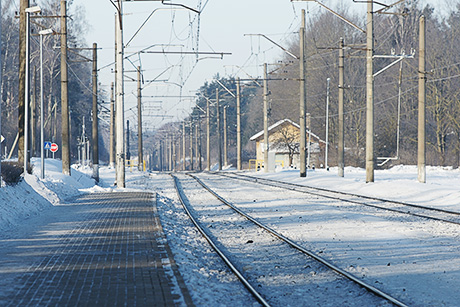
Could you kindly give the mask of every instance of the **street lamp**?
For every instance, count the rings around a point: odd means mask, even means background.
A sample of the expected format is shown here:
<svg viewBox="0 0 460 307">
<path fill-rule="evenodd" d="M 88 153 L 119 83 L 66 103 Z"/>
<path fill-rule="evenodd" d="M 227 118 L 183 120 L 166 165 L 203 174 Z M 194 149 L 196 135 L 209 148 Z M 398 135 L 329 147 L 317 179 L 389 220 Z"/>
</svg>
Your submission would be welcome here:
<svg viewBox="0 0 460 307">
<path fill-rule="evenodd" d="M 54 31 L 51 29 L 48 29 L 39 31 L 40 41 L 40 124 L 41 128 L 40 135 L 41 143 L 40 141 L 41 151 L 41 179 L 45 179 L 45 172 L 44 149 L 44 108 L 43 79 L 44 81 L 43 72 L 43 36 L 53 34 Z"/>
<path fill-rule="evenodd" d="M 29 92 L 30 82 L 29 78 L 30 44 L 30 13 L 40 13 L 42 9 L 38 6 L 34 6 L 25 9 L 26 21 L 26 53 L 25 58 L 26 56 L 25 71 L 25 108 L 24 131 L 24 175 L 27 171 L 28 161 L 28 140 L 29 118 Z"/>
</svg>

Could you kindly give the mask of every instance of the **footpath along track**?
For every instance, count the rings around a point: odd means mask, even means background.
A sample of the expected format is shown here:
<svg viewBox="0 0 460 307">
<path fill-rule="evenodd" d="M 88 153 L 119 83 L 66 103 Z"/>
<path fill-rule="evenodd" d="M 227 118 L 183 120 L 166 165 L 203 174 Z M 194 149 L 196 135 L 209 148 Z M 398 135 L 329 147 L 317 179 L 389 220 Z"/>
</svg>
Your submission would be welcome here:
<svg viewBox="0 0 460 307">
<path fill-rule="evenodd" d="M 249 290 L 258 302 L 265 306 L 286 304 L 286 299 L 301 305 L 363 305 L 386 306 L 390 303 L 397 306 L 407 306 L 400 301 L 329 262 L 253 218 L 224 199 L 204 184 L 200 179 L 193 176 L 180 175 L 180 180 L 177 176 L 173 176 L 179 198 L 185 210 L 195 225 L 225 262 Z M 208 192 L 203 194 L 203 188 Z"/>
<path fill-rule="evenodd" d="M 344 192 L 337 191 L 285 182 L 271 179 L 257 177 L 248 175 L 231 173 L 209 173 L 237 180 L 247 181 L 264 185 L 308 194 L 365 206 L 374 208 L 423 218 L 453 224 L 460 225 L 460 212 L 453 211 L 430 207 L 413 204 L 373 197 Z"/>
</svg>

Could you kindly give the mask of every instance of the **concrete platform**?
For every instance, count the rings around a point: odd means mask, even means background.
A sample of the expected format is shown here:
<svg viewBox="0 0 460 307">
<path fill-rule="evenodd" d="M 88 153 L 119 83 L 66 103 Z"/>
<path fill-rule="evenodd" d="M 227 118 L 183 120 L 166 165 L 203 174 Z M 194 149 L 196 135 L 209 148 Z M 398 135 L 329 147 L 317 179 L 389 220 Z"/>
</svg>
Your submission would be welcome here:
<svg viewBox="0 0 460 307">
<path fill-rule="evenodd" d="M 150 193 L 115 193 L 92 194 L 79 197 L 64 205 L 55 207 L 39 217 L 26 220 L 26 225 L 9 234 L 2 234 L 0 241 L 0 306 L 189 306 L 193 305 L 190 296 L 178 271 L 162 229 L 156 209 L 154 195 Z"/>
</svg>

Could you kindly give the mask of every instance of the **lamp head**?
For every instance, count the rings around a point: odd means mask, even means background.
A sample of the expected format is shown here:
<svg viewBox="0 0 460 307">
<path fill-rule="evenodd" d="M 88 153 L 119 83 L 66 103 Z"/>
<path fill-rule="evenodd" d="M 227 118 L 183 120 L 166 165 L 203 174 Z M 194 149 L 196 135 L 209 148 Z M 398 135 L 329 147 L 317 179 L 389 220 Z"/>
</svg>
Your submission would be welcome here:
<svg viewBox="0 0 460 307">
<path fill-rule="evenodd" d="M 25 12 L 28 13 L 39 13 L 41 12 L 41 8 L 38 6 L 32 6 L 34 7 L 29 7 L 25 9 Z"/>
<path fill-rule="evenodd" d="M 41 35 L 49 35 L 54 33 L 55 32 L 51 29 L 44 29 L 46 30 L 42 30 L 38 32 L 40 36 Z"/>
</svg>

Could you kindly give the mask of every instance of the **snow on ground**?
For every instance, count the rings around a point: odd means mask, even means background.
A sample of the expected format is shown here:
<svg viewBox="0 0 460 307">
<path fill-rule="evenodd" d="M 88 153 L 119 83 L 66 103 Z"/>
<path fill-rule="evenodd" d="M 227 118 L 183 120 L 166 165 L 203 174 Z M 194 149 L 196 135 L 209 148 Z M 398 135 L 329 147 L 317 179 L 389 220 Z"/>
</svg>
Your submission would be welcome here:
<svg viewBox="0 0 460 307">
<path fill-rule="evenodd" d="M 386 170 L 375 170 L 374 183 L 365 183 L 365 170 L 352 167 L 345 167 L 344 178 L 338 177 L 338 168 L 332 168 L 328 171 L 322 169 L 308 170 L 306 178 L 300 178 L 298 170 L 284 170 L 272 173 L 254 172 L 250 172 L 247 174 L 278 180 L 311 186 L 336 190 L 368 196 L 373 196 L 416 204 L 436 207 L 460 211 L 460 170 L 446 167 L 432 167 L 428 166 L 426 172 L 426 183 L 419 183 L 417 180 L 417 166 L 398 165 Z"/>
<path fill-rule="evenodd" d="M 90 176 L 92 170 L 88 167 L 73 168 L 71 177 L 61 174 L 61 161 L 46 159 L 46 175 L 44 180 L 39 179 L 40 173 L 40 159 L 33 159 L 34 171 L 32 175 L 27 175 L 22 182 L 15 186 L 0 187 L 0 232 L 6 232 L 27 223 L 29 217 L 42 215 L 65 200 L 82 193 L 90 193 L 135 190 L 147 190 L 159 193 L 159 209 L 164 229 L 186 282 L 190 282 L 192 296 L 197 305 L 238 305 L 237 296 L 233 297 L 227 286 L 232 277 L 225 275 L 222 268 L 216 269 L 205 269 L 209 262 L 217 265 L 218 261 L 190 224 L 185 215 L 180 212 L 180 207 L 174 199 L 174 192 L 167 176 L 159 174 L 153 176 L 153 182 L 135 169 L 126 171 L 126 189 L 119 189 L 112 187 L 115 177 L 114 168 L 100 167 L 100 182 L 98 186 Z M 328 171 L 321 169 L 309 171 L 306 178 L 299 178 L 299 170 L 284 170 L 271 173 L 247 172 L 252 175 L 347 192 L 391 199 L 422 205 L 445 208 L 451 210 L 460 211 L 460 171 L 449 168 L 427 167 L 427 184 L 417 183 L 417 167 L 400 165 L 387 170 L 375 170 L 375 183 L 365 183 L 365 170 L 356 168 L 346 167 L 344 178 L 337 177 L 337 168 L 332 168 Z M 338 229 L 324 229 L 329 233 L 342 235 L 341 240 L 345 241 L 344 224 L 354 217 L 352 213 L 344 221 L 326 226 Z M 407 239 L 405 234 L 391 238 L 384 234 L 386 230 L 382 223 L 382 232 L 374 235 L 383 236 L 390 246 L 392 241 L 397 242 Z M 438 255 L 433 251 L 430 261 L 436 261 L 438 256 L 439 265 L 449 263 L 443 255 Z M 417 252 L 417 246 L 411 246 L 412 255 L 426 255 L 426 251 Z M 270 206 L 274 211 L 286 205 L 274 202 Z M 290 223 L 289 233 L 296 234 L 295 223 Z M 432 302 L 441 302 L 443 293 L 439 295 L 439 299 L 431 296 Z M 219 283 L 223 279 L 228 283 L 219 289 Z M 429 248 L 429 241 L 425 240 L 422 248 Z M 236 292 L 242 292 L 236 284 L 232 289 Z M 222 293 L 221 299 L 214 298 L 216 293 Z M 341 257 L 345 255 L 335 254 L 336 261 Z M 415 281 L 417 272 L 413 272 Z M 432 247 L 437 245 L 434 241 Z"/>
<path fill-rule="evenodd" d="M 65 199 L 83 193 L 82 189 L 94 187 L 95 183 L 88 175 L 77 170 L 73 169 L 70 177 L 62 174 L 62 164 L 59 160 L 45 159 L 45 180 L 39 179 L 41 170 L 40 160 L 34 157 L 31 162 L 34 166 L 32 175 L 27 174 L 21 182 L 15 186 L 6 186 L 3 182 L 0 191 L 0 231 L 4 231 L 12 227 L 18 226 L 29 217 L 38 215 L 58 204 Z"/>
</svg>

